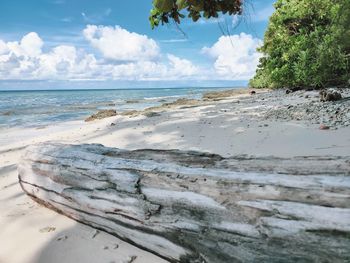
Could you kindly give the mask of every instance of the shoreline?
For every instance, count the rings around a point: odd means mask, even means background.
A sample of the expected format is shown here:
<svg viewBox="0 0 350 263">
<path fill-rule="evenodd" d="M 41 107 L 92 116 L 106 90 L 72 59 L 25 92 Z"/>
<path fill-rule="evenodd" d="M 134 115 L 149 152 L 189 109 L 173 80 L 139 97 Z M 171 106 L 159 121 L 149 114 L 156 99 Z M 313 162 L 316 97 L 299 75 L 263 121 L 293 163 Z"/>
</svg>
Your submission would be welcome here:
<svg viewBox="0 0 350 263">
<path fill-rule="evenodd" d="M 211 91 L 216 91 L 227 90 L 228 88 L 223 87 L 219 88 L 202 88 L 194 89 L 188 88 L 164 89 L 151 89 L 129 90 L 118 89 L 110 90 L 81 90 L 23 91 L 18 93 L 10 91 L 4 93 L 0 100 L 0 129 L 2 130 L 7 128 L 18 127 L 30 128 L 41 127 L 63 122 L 78 120 L 82 120 L 97 111 L 110 109 L 117 110 L 119 113 L 131 110 L 136 110 L 140 111 L 150 107 L 159 106 L 165 102 L 172 102 L 179 98 L 186 97 L 196 99 L 201 98 L 202 94 Z"/>
<path fill-rule="evenodd" d="M 350 124 L 347 111 L 349 100 L 325 103 L 319 102 L 317 91 L 299 91 L 286 95 L 284 91 L 259 91 L 254 95 L 250 95 L 248 89 L 241 93 L 236 91 L 217 94 L 203 100 L 181 100 L 177 102 L 151 108 L 128 115 L 120 115 L 87 123 L 80 120 L 65 122 L 47 126 L 41 129 L 33 128 L 12 128 L 8 130 L 0 130 L 0 205 L 3 209 L 0 218 L 0 240 L 1 244 L 5 244 L 0 252 L 0 262 L 45 262 L 49 257 L 51 262 L 74 262 L 77 257 L 98 262 L 124 262 L 136 255 L 135 263 L 148 262 L 161 263 L 166 261 L 149 253 L 136 248 L 108 234 L 90 228 L 40 206 L 23 193 L 18 184 L 16 166 L 26 145 L 48 141 L 54 141 L 73 144 L 94 143 L 131 150 L 144 148 L 161 149 L 173 149 L 202 151 L 219 154 L 225 157 L 238 155 L 287 157 L 296 156 L 350 156 Z M 320 124 L 330 125 L 329 130 L 320 130 Z M 343 97 L 350 97 L 350 90 L 343 90 Z M 307 118 L 313 114 L 319 114 L 319 120 Z M 335 113 L 339 107 L 346 109 Z"/>
</svg>

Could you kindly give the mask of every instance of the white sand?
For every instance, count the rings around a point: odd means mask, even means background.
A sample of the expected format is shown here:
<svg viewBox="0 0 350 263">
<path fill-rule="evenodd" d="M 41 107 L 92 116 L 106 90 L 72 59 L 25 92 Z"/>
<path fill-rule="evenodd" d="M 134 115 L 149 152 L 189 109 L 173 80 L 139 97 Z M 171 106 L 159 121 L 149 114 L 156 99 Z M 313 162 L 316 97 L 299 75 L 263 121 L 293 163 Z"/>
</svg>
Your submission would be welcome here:
<svg viewBox="0 0 350 263">
<path fill-rule="evenodd" d="M 126 243 L 111 235 L 101 232 L 93 238 L 96 231 L 92 228 L 83 225 L 38 205 L 22 192 L 17 180 L 16 165 L 25 146 L 33 143 L 53 140 L 68 143 L 100 143 L 108 146 L 128 149 L 147 148 L 192 150 L 208 151 L 226 156 L 242 154 L 255 155 L 272 155 L 281 157 L 313 155 L 350 155 L 350 127 L 333 130 L 319 130 L 317 125 L 308 125 L 302 122 L 278 122 L 258 121 L 255 117 L 267 107 L 244 104 L 244 96 L 216 102 L 211 102 L 195 107 L 170 109 L 161 113 L 161 116 L 147 117 L 142 115 L 134 117 L 119 116 L 89 123 L 78 121 L 64 123 L 50 126 L 43 129 L 23 128 L 0 130 L 0 263 L 53 262 L 128 262 L 131 256 L 138 256 L 134 262 L 148 262 L 152 263 L 167 262 L 160 258 Z M 54 227 L 54 231 L 46 232 L 48 227 Z M 117 124 L 111 127 L 112 122 Z"/>
</svg>

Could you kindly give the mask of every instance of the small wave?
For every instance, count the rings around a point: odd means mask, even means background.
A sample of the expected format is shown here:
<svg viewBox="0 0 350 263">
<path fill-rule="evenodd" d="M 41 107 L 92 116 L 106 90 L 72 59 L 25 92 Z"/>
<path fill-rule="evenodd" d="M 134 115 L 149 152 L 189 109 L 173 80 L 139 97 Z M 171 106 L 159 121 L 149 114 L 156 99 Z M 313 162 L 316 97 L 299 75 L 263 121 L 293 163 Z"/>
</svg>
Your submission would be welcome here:
<svg viewBox="0 0 350 263">
<path fill-rule="evenodd" d="M 95 105 L 78 105 L 74 106 L 69 106 L 65 108 L 68 110 L 93 110 L 97 109 L 97 106 Z"/>
<path fill-rule="evenodd" d="M 186 96 L 184 95 L 173 95 L 169 96 L 162 96 L 156 97 L 144 98 L 144 100 L 154 100 L 165 99 L 178 98 Z"/>
</svg>

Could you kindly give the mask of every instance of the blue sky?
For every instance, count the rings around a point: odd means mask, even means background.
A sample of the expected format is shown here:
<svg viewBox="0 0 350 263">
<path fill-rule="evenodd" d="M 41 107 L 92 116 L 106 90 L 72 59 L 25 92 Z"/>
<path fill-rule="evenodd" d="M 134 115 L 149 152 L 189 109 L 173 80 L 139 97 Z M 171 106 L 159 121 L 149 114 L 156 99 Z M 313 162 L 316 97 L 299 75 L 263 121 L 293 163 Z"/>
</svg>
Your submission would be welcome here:
<svg viewBox="0 0 350 263">
<path fill-rule="evenodd" d="M 151 30 L 148 21 L 152 0 L 32 0 L 0 0 L 0 89 L 20 88 L 24 89 L 77 87 L 81 88 L 92 87 L 109 88 L 119 86 L 177 86 L 218 86 L 243 85 L 253 75 L 260 55 L 255 50 L 261 43 L 270 16 L 273 11 L 273 0 L 247 0 L 244 18 L 236 25 L 237 17 L 223 17 L 217 20 L 202 20 L 197 23 L 185 21 L 180 25 L 181 31 L 173 24 Z"/>
</svg>

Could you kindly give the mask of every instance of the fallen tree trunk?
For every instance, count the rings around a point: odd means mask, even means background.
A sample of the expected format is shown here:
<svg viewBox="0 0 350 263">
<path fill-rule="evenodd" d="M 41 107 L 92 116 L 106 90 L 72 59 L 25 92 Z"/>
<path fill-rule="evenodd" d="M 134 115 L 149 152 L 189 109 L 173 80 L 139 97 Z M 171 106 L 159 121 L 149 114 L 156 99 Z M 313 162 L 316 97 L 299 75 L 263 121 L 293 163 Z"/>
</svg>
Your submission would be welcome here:
<svg viewBox="0 0 350 263">
<path fill-rule="evenodd" d="M 287 159 L 273 158 L 252 158 L 245 156 L 226 158 L 216 155 L 194 152 L 147 150 L 127 151 L 95 145 L 66 145 L 49 143 L 28 147 L 18 168 L 20 184 L 25 192 L 39 202 L 82 223 L 104 230 L 173 262 L 344 262 L 350 260 L 350 157 L 303 157 Z"/>
</svg>

